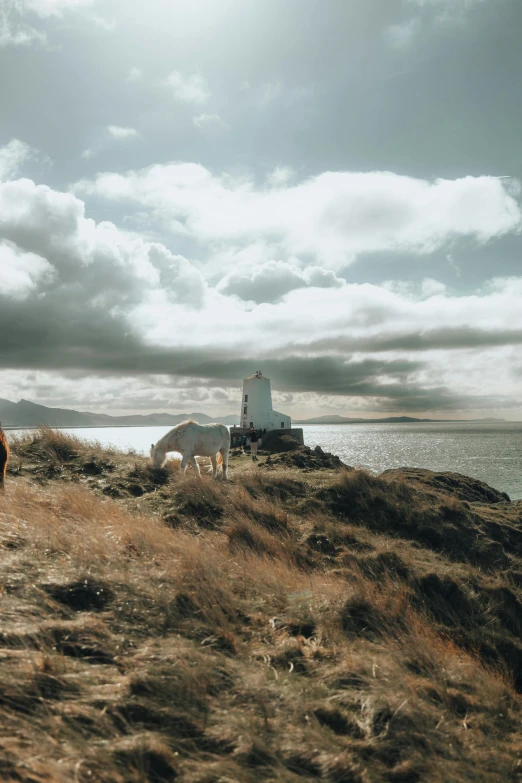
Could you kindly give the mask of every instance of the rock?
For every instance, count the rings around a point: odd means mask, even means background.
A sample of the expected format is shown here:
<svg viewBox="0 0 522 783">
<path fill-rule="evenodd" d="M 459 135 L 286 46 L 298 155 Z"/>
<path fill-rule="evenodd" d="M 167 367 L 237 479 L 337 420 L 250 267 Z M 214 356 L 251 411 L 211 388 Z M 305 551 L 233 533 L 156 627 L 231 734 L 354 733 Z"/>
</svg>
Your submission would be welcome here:
<svg viewBox="0 0 522 783">
<path fill-rule="evenodd" d="M 265 434 L 262 439 L 262 447 L 264 451 L 274 454 L 300 450 L 302 446 L 297 440 L 290 435 L 283 434 L 279 431 L 272 431 Z"/>
<path fill-rule="evenodd" d="M 323 469 L 340 469 L 353 470 L 353 468 L 342 462 L 338 456 L 323 452 L 321 448 L 319 453 L 315 448 L 313 451 L 308 447 L 302 446 L 294 450 L 273 455 L 267 459 L 266 463 L 259 463 L 259 467 L 265 466 L 269 468 L 279 466 L 298 468 L 305 471 L 311 471 Z"/>
</svg>

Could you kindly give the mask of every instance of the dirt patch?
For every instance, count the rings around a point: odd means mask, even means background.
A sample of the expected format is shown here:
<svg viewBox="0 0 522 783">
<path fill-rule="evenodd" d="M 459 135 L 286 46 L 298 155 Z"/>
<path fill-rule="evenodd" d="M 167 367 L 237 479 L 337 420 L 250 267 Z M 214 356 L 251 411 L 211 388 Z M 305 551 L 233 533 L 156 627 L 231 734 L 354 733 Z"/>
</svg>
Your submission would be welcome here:
<svg viewBox="0 0 522 783">
<path fill-rule="evenodd" d="M 350 736 L 357 739 L 363 739 L 364 733 L 352 716 L 341 709 L 328 704 L 314 709 L 314 715 L 320 724 L 327 727 L 337 735 Z"/>
<path fill-rule="evenodd" d="M 94 579 L 90 575 L 79 580 L 68 583 L 58 584 L 45 584 L 41 586 L 50 597 L 74 611 L 80 612 L 101 611 L 106 608 L 113 598 L 113 590 L 104 582 Z"/>
<path fill-rule="evenodd" d="M 143 737 L 122 742 L 113 752 L 113 757 L 117 765 L 121 767 L 129 783 L 138 783 L 138 781 L 147 781 L 151 783 L 170 783 L 178 778 L 178 762 L 175 755 L 164 742 L 155 737 Z"/>
</svg>

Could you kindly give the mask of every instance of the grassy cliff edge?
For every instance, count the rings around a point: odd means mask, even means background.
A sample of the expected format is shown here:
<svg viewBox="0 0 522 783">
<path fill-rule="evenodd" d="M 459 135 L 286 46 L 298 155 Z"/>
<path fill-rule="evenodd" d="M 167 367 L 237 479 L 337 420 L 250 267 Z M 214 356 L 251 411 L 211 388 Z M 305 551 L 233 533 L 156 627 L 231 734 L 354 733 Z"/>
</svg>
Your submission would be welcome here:
<svg viewBox="0 0 522 783">
<path fill-rule="evenodd" d="M 482 483 L 462 476 L 409 469 L 389 471 L 378 477 L 337 464 L 316 451 L 260 460 L 259 467 L 240 454 L 232 456 L 230 483 L 180 474 L 176 461 L 157 471 L 141 456 L 110 451 L 48 429 L 14 442 L 5 495 L 0 497 L 0 779 L 9 783 L 165 783 L 218 783 L 317 780 L 333 783 L 522 781 L 522 506 Z"/>
</svg>

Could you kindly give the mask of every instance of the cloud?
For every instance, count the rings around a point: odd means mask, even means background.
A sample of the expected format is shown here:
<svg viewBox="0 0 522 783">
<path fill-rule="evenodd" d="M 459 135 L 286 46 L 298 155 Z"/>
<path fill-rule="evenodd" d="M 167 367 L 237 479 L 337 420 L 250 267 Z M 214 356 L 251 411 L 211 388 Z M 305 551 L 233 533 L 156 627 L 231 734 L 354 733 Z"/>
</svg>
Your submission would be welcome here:
<svg viewBox="0 0 522 783">
<path fill-rule="evenodd" d="M 91 377 L 85 378 L 73 371 L 65 374 L 53 372 L 20 370 L 7 372 L 0 370 L 0 385 L 3 397 L 15 401 L 22 398 L 38 399 L 40 403 L 52 407 L 65 407 L 80 410 L 94 410 L 115 415 L 131 411 L 154 412 L 169 410 L 179 410 L 187 413 L 209 409 L 213 413 L 224 411 L 237 413 L 238 388 L 236 383 L 233 387 L 219 387 L 210 388 L 200 385 L 187 385 L 186 381 L 162 375 L 154 375 L 137 377 L 133 374 Z"/>
<path fill-rule="evenodd" d="M 117 126 L 113 125 L 108 125 L 107 130 L 108 134 L 113 138 L 118 139 L 134 138 L 139 137 L 138 131 L 134 128 Z"/>
<path fill-rule="evenodd" d="M 27 144 L 17 139 L 12 139 L 8 144 L 0 148 L 0 181 L 9 179 L 18 174 L 22 164 L 32 156 L 34 152 Z"/>
<path fill-rule="evenodd" d="M 294 179 L 296 171 L 289 166 L 277 166 L 267 175 L 266 180 L 268 185 L 274 188 L 287 186 L 290 181 Z"/>
<path fill-rule="evenodd" d="M 14 46 L 27 45 L 35 43 L 44 44 L 48 42 L 46 32 L 37 29 L 27 22 L 27 18 L 35 17 L 40 20 L 52 17 L 62 17 L 65 12 L 78 11 L 93 6 L 99 0 L 2 0 L 0 8 L 0 46 Z"/>
<path fill-rule="evenodd" d="M 143 76 L 143 70 L 133 65 L 128 72 L 127 81 L 132 82 L 141 80 Z"/>
<path fill-rule="evenodd" d="M 345 281 L 337 277 L 333 271 L 311 266 L 303 270 L 294 264 L 274 260 L 252 268 L 236 267 L 224 276 L 216 287 L 219 292 L 228 295 L 235 295 L 244 300 L 249 300 L 259 303 L 267 302 L 271 303 L 279 301 L 286 294 L 295 289 L 308 286 L 322 288 L 341 287 Z"/>
<path fill-rule="evenodd" d="M 52 277 L 54 270 L 53 266 L 45 259 L 33 253 L 27 253 L 22 251 L 14 244 L 5 240 L 0 242 L 0 290 L 3 296 L 9 297 L 15 300 L 23 300 L 34 290 L 43 279 Z"/>
<path fill-rule="evenodd" d="M 0 185 L 0 232 L 10 262 L 4 267 L 19 276 L 10 278 L 9 290 L 0 288 L 0 331 L 10 330 L 11 340 L 0 345 L 0 363 L 2 367 L 140 375 L 164 373 L 179 377 L 213 378 L 218 386 L 250 372 L 252 360 L 240 344 L 250 321 L 249 341 L 264 333 L 273 313 L 261 312 L 257 319 L 218 292 L 210 292 L 201 275 L 187 259 L 174 255 L 164 246 L 118 230 L 113 224 L 86 219 L 82 202 L 70 194 L 63 194 L 25 179 Z M 285 388 L 293 383 L 302 388 L 308 375 L 310 388 L 326 391 L 343 387 L 346 394 L 357 388 L 360 393 L 377 392 L 383 371 L 398 378 L 417 367 L 419 363 L 400 360 L 356 363 L 333 371 L 340 361 L 331 359 L 330 379 L 323 378 L 326 365 L 313 358 L 288 357 L 267 363 Z M 17 328 L 9 329 L 16 318 Z M 216 333 L 224 337 L 216 342 Z M 209 334 L 209 324 L 216 325 Z"/>
<path fill-rule="evenodd" d="M 59 192 L 25 179 L 0 185 L 0 236 L 16 244 L 25 251 L 36 252 L 51 260 L 57 272 L 56 290 L 66 294 L 72 287 L 83 291 L 86 301 L 92 296 L 94 302 L 117 308 L 146 298 L 148 292 L 160 286 L 168 301 L 181 301 L 184 294 L 190 290 L 190 303 L 196 305 L 204 295 L 204 283 L 201 274 L 180 256 L 171 254 L 162 244 L 147 241 L 136 235 L 120 230 L 110 222 L 97 223 L 85 217 L 84 204 L 71 194 Z"/>
<path fill-rule="evenodd" d="M 448 25 L 453 27 L 457 24 L 461 25 L 474 10 L 485 4 L 490 0 L 406 0 L 405 7 L 410 16 L 401 22 L 389 26 L 384 33 L 385 37 L 391 45 L 399 49 L 405 49 L 422 35 L 426 30 L 435 29 L 442 29 Z"/>
<path fill-rule="evenodd" d="M 280 256 L 306 256 L 330 268 L 343 268 L 361 254 L 390 251 L 431 253 L 456 238 L 467 237 L 481 243 L 520 229 L 519 185 L 516 181 L 484 176 L 429 181 L 387 172 L 325 172 L 295 184 L 273 188 L 259 187 L 249 178 L 226 175 L 217 176 L 201 165 L 192 163 L 169 163 L 121 174 L 101 173 L 92 181 L 81 180 L 75 187 L 76 192 L 96 195 L 111 201 L 137 205 L 150 211 L 157 221 L 174 232 L 191 237 L 200 244 L 209 244 L 215 251 L 235 244 L 242 248 L 262 239 L 271 242 Z"/>
<path fill-rule="evenodd" d="M 62 16 L 64 12 L 78 10 L 91 7 L 99 0 L 21 0 L 21 5 L 26 12 L 32 12 L 43 18 L 51 16 Z"/>
<path fill-rule="evenodd" d="M 45 186 L 37 186 L 28 179 L 0 184 L 0 234 L 4 266 L 0 291 L 0 331 L 12 336 L 0 346 L 0 362 L 3 366 L 72 368 L 109 366 L 116 355 L 142 352 L 147 353 L 143 336 L 136 333 L 130 316 L 135 305 L 146 303 L 152 308 L 159 291 L 165 306 L 190 306 L 195 313 L 204 301 L 207 286 L 200 273 L 183 257 L 172 254 L 162 245 L 119 230 L 109 222 L 96 223 L 84 216 L 84 204 L 70 194 L 57 192 Z"/>
<path fill-rule="evenodd" d="M 420 25 L 420 20 L 417 18 L 412 18 L 405 22 L 390 26 L 385 32 L 385 36 L 391 45 L 399 49 L 407 47 L 412 42 L 419 31 Z"/>
<path fill-rule="evenodd" d="M 269 245 L 259 244 L 257 261 L 247 254 L 212 285 L 213 268 L 204 276 L 206 266 L 136 233 L 124 231 L 107 221 L 96 222 L 85 215 L 85 204 L 76 196 L 22 179 L 0 183 L 0 240 L 1 244 L 0 333 L 9 334 L 9 341 L 0 341 L 0 369 L 22 372 L 65 373 L 79 384 L 85 373 L 101 377 L 134 377 L 136 391 L 146 400 L 146 389 L 169 381 L 178 389 L 231 388 L 260 364 L 280 393 L 323 395 L 385 410 L 456 410 L 494 400 L 505 406 L 518 397 L 519 379 L 510 375 L 522 331 L 522 277 L 495 279 L 474 294 L 455 296 L 436 280 L 427 279 L 422 285 L 398 284 L 383 286 L 345 282 L 329 269 L 295 259 L 262 261 Z"/>
<path fill-rule="evenodd" d="M 226 127 L 226 124 L 218 114 L 213 114 L 204 113 L 192 117 L 193 123 L 198 129 L 205 131 L 210 131 L 210 132 L 222 129 Z"/>
<path fill-rule="evenodd" d="M 482 4 L 490 0 L 408 0 L 409 5 L 418 7 L 422 9 L 433 9 L 437 12 L 441 12 L 457 14 L 467 13 Z"/>
<path fill-rule="evenodd" d="M 178 71 L 174 71 L 166 78 L 166 83 L 172 90 L 173 94 L 176 99 L 187 103 L 202 104 L 206 102 L 210 96 L 207 82 L 204 76 L 198 74 L 184 75 Z"/>
<path fill-rule="evenodd" d="M 110 145 L 112 141 L 118 141 L 122 142 L 127 140 L 140 138 L 140 133 L 136 128 L 113 125 L 109 125 L 102 129 L 98 128 L 96 132 L 92 134 L 92 144 L 81 152 L 81 157 L 86 160 L 93 158 L 103 152 Z"/>
<path fill-rule="evenodd" d="M 453 268 L 456 274 L 460 279 L 461 275 L 461 268 L 456 262 L 452 254 L 450 253 L 446 255 L 446 261 L 447 259 L 449 265 Z"/>
<path fill-rule="evenodd" d="M 263 83 L 257 92 L 256 99 L 257 104 L 261 109 L 265 108 L 281 97 L 283 93 L 283 85 L 279 80 L 271 82 Z"/>
<path fill-rule="evenodd" d="M 108 19 L 95 14 L 92 14 L 90 18 L 93 23 L 98 27 L 103 30 L 108 31 L 112 31 L 116 29 L 116 19 Z"/>
<path fill-rule="evenodd" d="M 464 326 L 425 329 L 421 332 L 397 332 L 393 334 L 381 334 L 368 337 L 353 338 L 345 336 L 313 341 L 309 343 L 307 347 L 315 352 L 322 351 L 385 353 L 440 351 L 453 351 L 463 349 L 477 349 L 516 345 L 522 344 L 522 329 L 498 329 L 486 330 L 478 327 Z"/>
<path fill-rule="evenodd" d="M 45 33 L 39 31 L 23 22 L 16 0 L 7 0 L 7 5 L 0 8 L 0 47 L 9 46 L 19 46 L 28 45 L 34 43 L 45 43 L 46 39 Z"/>
</svg>

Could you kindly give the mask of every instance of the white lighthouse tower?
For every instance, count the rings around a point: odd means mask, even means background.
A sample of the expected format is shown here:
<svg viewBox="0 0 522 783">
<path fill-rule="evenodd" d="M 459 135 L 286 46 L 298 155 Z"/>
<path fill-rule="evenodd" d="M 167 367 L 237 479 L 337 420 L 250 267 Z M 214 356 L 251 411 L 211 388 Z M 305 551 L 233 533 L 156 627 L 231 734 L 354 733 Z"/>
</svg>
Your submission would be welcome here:
<svg viewBox="0 0 522 783">
<path fill-rule="evenodd" d="M 274 411 L 272 407 L 270 380 L 262 375 L 262 371 L 258 371 L 243 380 L 243 391 L 240 420 L 242 428 L 247 429 L 253 427 L 269 430 L 291 429 L 291 418 L 287 415 Z"/>
</svg>

